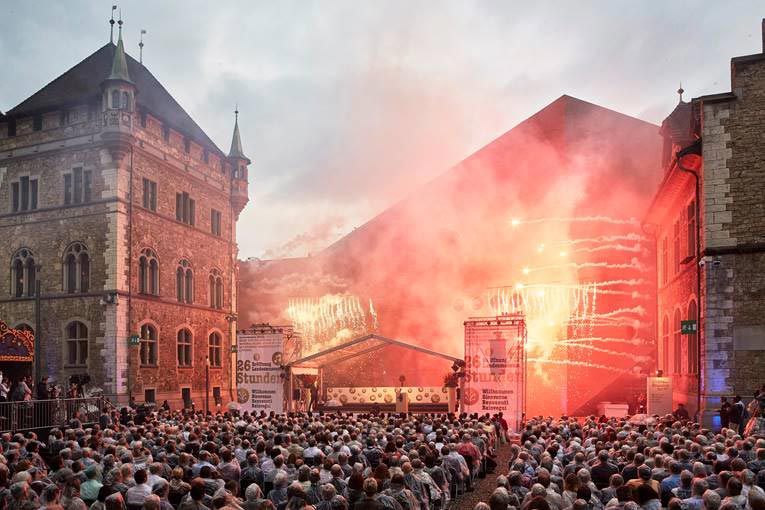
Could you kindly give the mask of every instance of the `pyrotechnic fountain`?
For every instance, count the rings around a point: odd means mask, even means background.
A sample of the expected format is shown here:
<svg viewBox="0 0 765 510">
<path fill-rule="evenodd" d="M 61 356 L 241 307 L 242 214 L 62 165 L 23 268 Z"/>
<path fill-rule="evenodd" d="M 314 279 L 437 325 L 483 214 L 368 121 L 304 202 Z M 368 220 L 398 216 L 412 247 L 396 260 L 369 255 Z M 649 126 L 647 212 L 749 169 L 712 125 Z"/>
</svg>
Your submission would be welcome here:
<svg viewBox="0 0 765 510">
<path fill-rule="evenodd" d="M 544 385 L 571 385 L 572 375 L 594 377 L 593 369 L 618 374 L 629 374 L 649 366 L 652 358 L 649 354 L 651 346 L 648 279 L 644 274 L 648 271 L 641 262 L 645 254 L 642 235 L 634 230 L 636 220 L 593 216 L 564 218 L 516 219 L 509 222 L 513 231 L 548 223 L 564 224 L 572 238 L 561 241 L 544 239 L 529 250 L 535 260 L 516 271 L 519 281 L 515 285 L 492 288 L 487 291 L 487 301 L 493 313 L 499 316 L 523 313 L 527 320 L 529 376 Z M 536 236 L 517 235 L 523 240 Z M 603 232 L 609 227 L 620 232 Z M 561 371 L 573 373 L 562 376 Z M 594 232 L 600 235 L 585 235 Z"/>
<path fill-rule="evenodd" d="M 307 355 L 333 346 L 352 339 L 357 336 L 376 331 L 378 327 L 377 314 L 370 297 L 367 307 L 357 295 L 328 294 L 318 298 L 294 298 L 289 300 L 286 313 L 296 331 L 300 334 L 302 341 L 302 355 Z"/>
</svg>

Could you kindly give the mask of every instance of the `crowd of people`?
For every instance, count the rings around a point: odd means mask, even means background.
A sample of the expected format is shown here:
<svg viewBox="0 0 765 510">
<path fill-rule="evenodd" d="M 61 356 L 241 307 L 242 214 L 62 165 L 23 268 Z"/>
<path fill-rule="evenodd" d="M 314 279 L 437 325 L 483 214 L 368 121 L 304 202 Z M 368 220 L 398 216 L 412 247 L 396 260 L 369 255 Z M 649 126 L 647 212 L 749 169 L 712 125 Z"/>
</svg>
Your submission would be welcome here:
<svg viewBox="0 0 765 510">
<path fill-rule="evenodd" d="M 473 479 L 495 468 L 496 448 L 507 436 L 507 424 L 502 416 L 432 415 L 411 416 L 393 414 L 367 415 L 320 414 L 260 415 L 232 413 L 205 414 L 188 411 L 172 411 L 162 408 L 103 410 L 97 424 L 85 426 L 75 418 L 65 427 L 51 430 L 50 437 L 40 439 L 33 433 L 0 436 L 0 510 L 272 510 L 313 510 L 441 510 L 458 492 L 472 490 Z"/>
<path fill-rule="evenodd" d="M 473 510 L 504 510 L 509 509 L 533 510 L 765 510 L 765 434 L 748 435 L 741 434 L 742 418 L 715 432 L 691 421 L 669 415 L 662 420 L 647 420 L 637 424 L 624 419 L 591 418 L 586 420 L 539 418 L 528 421 L 518 444 L 512 444 L 507 476 L 498 476 L 497 484 L 488 501 L 480 503 Z"/>
<path fill-rule="evenodd" d="M 0 435 L 0 510 L 439 510 L 464 508 L 462 493 L 473 491 L 475 480 L 497 470 L 499 474 L 476 510 L 765 510 L 765 434 L 746 435 L 741 431 L 742 418 L 715 431 L 701 427 L 680 413 L 658 420 L 541 418 L 529 419 L 521 433 L 512 435 L 502 415 L 313 414 L 210 413 L 139 406 L 103 409 L 97 423 L 84 425 L 75 415 L 64 427 L 53 429 L 48 437 L 38 438 L 33 432 Z M 747 408 L 760 416 L 758 397 Z M 507 459 L 497 465 L 499 448 Z"/>
</svg>

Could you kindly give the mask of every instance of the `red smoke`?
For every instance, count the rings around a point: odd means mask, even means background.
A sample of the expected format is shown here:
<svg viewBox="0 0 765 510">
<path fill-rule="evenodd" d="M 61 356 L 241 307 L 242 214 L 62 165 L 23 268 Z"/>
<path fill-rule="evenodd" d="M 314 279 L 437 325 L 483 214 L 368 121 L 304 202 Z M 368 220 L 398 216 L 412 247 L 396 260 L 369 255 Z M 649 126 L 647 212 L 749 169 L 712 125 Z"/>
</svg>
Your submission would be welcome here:
<svg viewBox="0 0 765 510">
<path fill-rule="evenodd" d="M 636 358 L 649 368 L 653 337 L 653 289 L 654 259 L 639 223 L 660 179 L 658 127 L 569 97 L 563 97 L 311 259 L 242 264 L 240 272 L 240 327 L 259 322 L 283 323 L 288 298 L 346 292 L 374 300 L 382 334 L 461 357 L 463 348 L 462 322 L 469 316 L 490 314 L 497 303 L 488 289 L 523 284 L 567 288 L 586 283 L 622 281 L 599 289 L 597 311 L 608 324 L 566 325 L 569 304 L 536 315 L 537 324 L 530 328 L 530 358 L 542 360 L 534 364 L 528 399 L 530 413 L 576 412 L 609 384 L 635 368 Z M 432 375 L 435 383 L 440 383 L 441 373 Z"/>
</svg>

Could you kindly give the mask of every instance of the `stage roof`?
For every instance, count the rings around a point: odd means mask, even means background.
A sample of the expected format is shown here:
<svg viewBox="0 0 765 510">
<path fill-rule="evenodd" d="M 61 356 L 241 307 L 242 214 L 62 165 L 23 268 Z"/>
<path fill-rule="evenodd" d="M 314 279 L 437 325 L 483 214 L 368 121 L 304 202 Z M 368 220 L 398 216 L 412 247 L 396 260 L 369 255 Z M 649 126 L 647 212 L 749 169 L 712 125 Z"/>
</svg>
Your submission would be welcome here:
<svg viewBox="0 0 765 510">
<path fill-rule="evenodd" d="M 374 334 L 368 334 L 345 343 L 307 356 L 287 364 L 288 367 L 303 368 L 324 368 L 369 353 L 376 351 L 388 346 L 396 346 L 415 351 L 431 356 L 441 358 L 451 362 L 462 361 L 458 358 L 454 357 L 405 342 Z"/>
</svg>

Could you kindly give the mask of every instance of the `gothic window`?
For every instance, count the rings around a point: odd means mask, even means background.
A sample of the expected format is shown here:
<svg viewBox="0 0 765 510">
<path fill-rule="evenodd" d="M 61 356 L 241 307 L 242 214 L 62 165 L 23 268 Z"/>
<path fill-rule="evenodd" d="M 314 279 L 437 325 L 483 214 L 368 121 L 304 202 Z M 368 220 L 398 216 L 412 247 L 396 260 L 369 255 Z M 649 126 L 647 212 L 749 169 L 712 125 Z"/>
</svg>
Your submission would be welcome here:
<svg viewBox="0 0 765 510">
<path fill-rule="evenodd" d="M 209 336 L 209 362 L 211 367 L 220 367 L 222 358 L 221 353 L 221 347 L 222 343 L 220 334 L 216 332 L 212 332 Z"/>
<path fill-rule="evenodd" d="M 120 91 L 116 90 L 112 90 L 112 108 L 115 109 L 119 109 L 120 107 Z"/>
<path fill-rule="evenodd" d="M 64 279 L 64 292 L 71 293 L 89 292 L 90 260 L 88 251 L 84 244 L 76 242 L 70 245 L 65 252 L 63 261 Z"/>
<path fill-rule="evenodd" d="M 188 367 L 192 366 L 192 332 L 185 328 L 178 331 L 177 338 L 177 358 L 178 366 L 183 367 Z"/>
<path fill-rule="evenodd" d="M 675 310 L 673 324 L 674 335 L 673 339 L 674 347 L 673 366 L 675 374 L 680 374 L 682 371 L 682 350 L 681 317 L 681 313 L 679 309 Z"/>
<path fill-rule="evenodd" d="M 669 270 L 668 247 L 668 241 L 667 237 L 662 238 L 661 253 L 661 272 L 662 284 L 666 284 L 668 281 Z"/>
<path fill-rule="evenodd" d="M 153 366 L 157 364 L 157 332 L 155 327 L 150 324 L 145 324 L 141 326 L 140 335 L 140 361 L 142 366 Z"/>
<path fill-rule="evenodd" d="M 159 295 L 159 263 L 155 252 L 151 248 L 146 248 L 141 253 L 139 260 L 139 293 L 151 295 Z"/>
<path fill-rule="evenodd" d="M 193 303 L 193 272 L 190 263 L 185 259 L 180 261 L 176 271 L 177 301 L 183 303 Z"/>
<path fill-rule="evenodd" d="M 210 305 L 212 308 L 221 309 L 223 308 L 223 300 L 224 296 L 223 291 L 223 280 L 221 271 L 218 269 L 213 269 L 210 274 L 209 279 Z"/>
<path fill-rule="evenodd" d="M 130 111 L 131 107 L 130 106 L 130 96 L 128 92 L 122 92 L 122 102 L 121 107 L 123 110 Z"/>
<path fill-rule="evenodd" d="M 696 330 L 693 334 L 686 335 L 688 344 L 688 373 L 693 374 L 698 373 L 699 345 L 698 329 L 699 325 L 697 321 Z M 689 302 L 687 320 L 697 320 L 697 305 L 695 300 Z"/>
<path fill-rule="evenodd" d="M 85 324 L 75 321 L 69 324 L 66 329 L 67 363 L 70 366 L 86 366 L 88 357 L 88 330 Z"/>
<path fill-rule="evenodd" d="M 36 276 L 36 272 L 35 261 L 32 252 L 26 248 L 19 249 L 12 259 L 11 266 L 11 288 L 13 297 L 33 296 L 35 294 Z"/>
</svg>

